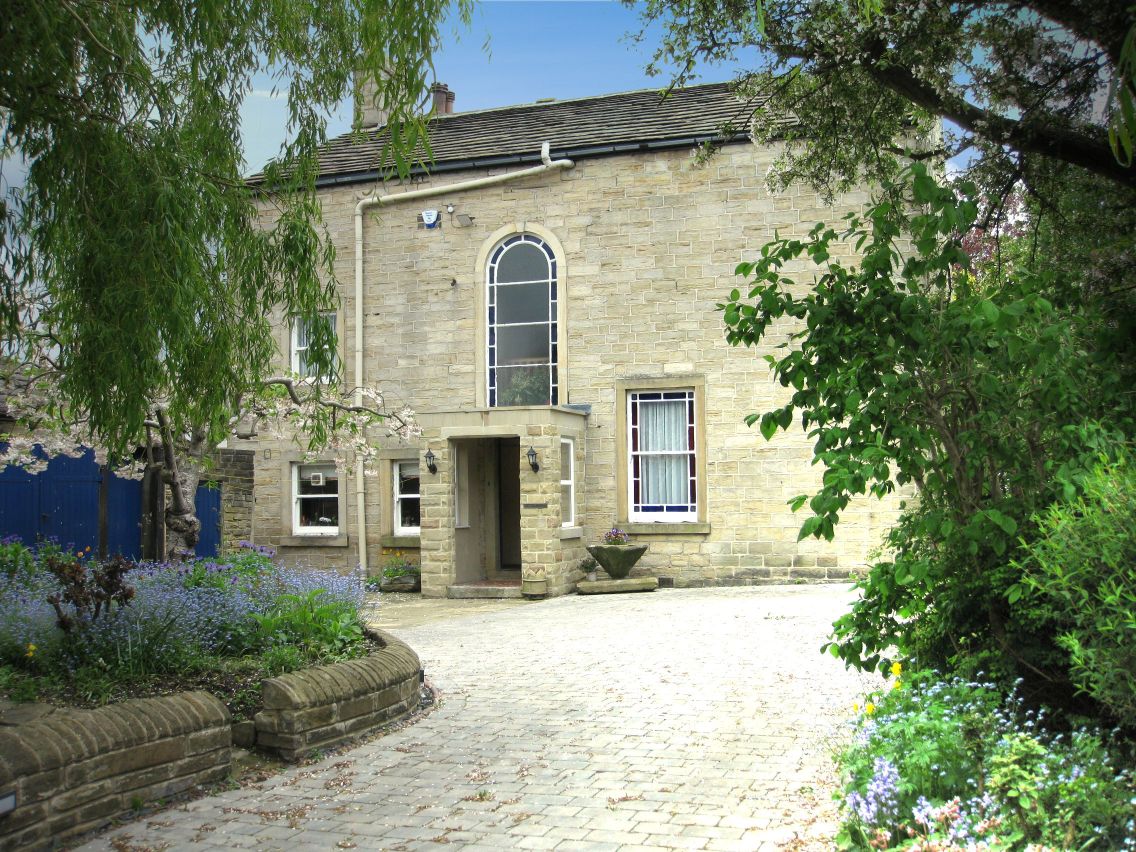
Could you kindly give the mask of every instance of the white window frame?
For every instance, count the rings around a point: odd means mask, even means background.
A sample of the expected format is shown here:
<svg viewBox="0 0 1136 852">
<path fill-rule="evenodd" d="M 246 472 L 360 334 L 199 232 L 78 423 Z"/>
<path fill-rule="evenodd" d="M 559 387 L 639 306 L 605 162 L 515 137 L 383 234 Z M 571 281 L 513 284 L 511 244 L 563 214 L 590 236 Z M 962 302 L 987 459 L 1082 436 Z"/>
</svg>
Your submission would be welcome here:
<svg viewBox="0 0 1136 852">
<path fill-rule="evenodd" d="M 335 375 L 317 376 L 312 372 L 305 373 L 301 372 L 301 354 L 307 351 L 308 346 L 300 346 L 298 333 L 303 322 L 301 317 L 296 316 L 292 318 L 290 337 L 290 359 L 291 371 L 299 376 L 303 380 L 309 382 L 329 382 Z M 320 313 L 320 315 L 329 319 L 336 341 L 338 341 L 338 316 L 336 311 Z M 338 365 L 338 350 L 333 353 L 335 365 Z M 333 372 L 337 368 L 333 366 Z"/>
<path fill-rule="evenodd" d="M 566 444 L 568 448 L 568 468 L 566 477 L 562 462 L 560 473 L 561 477 L 560 482 L 562 496 L 561 499 L 562 527 L 573 527 L 576 523 L 575 498 L 575 462 L 574 443 L 573 439 L 562 437 L 560 441 L 561 451 L 561 456 L 563 460 L 563 448 Z M 568 504 L 566 512 L 564 504 L 563 490 L 566 486 L 568 490 Z"/>
<path fill-rule="evenodd" d="M 688 387 L 656 388 L 628 391 L 626 397 L 627 495 L 628 520 L 632 522 L 665 524 L 698 522 L 699 464 L 698 456 L 699 430 L 696 389 Z M 681 455 L 688 458 L 687 471 L 687 496 L 691 498 L 686 504 L 671 504 L 676 508 L 645 509 L 637 508 L 636 493 L 636 471 L 641 459 L 653 455 Z M 687 405 L 687 446 L 686 450 L 648 452 L 635 449 L 639 419 L 634 406 L 654 402 L 651 396 L 668 401 L 684 401 Z"/>
<path fill-rule="evenodd" d="M 340 487 L 340 474 L 334 463 L 322 462 L 296 462 L 291 464 L 292 476 L 292 526 L 294 535 L 301 536 L 338 536 L 342 522 L 344 507 L 341 497 L 342 491 Z M 300 493 L 301 472 L 305 468 L 331 468 L 336 473 L 337 490 L 335 496 L 337 508 L 337 524 L 333 526 L 322 526 L 302 525 L 300 508 L 303 497 Z M 318 495 L 324 498 L 332 495 Z"/>
<path fill-rule="evenodd" d="M 392 506 L 393 510 L 392 527 L 395 536 L 418 536 L 421 532 L 421 526 L 401 526 L 401 504 L 403 500 L 414 499 L 419 500 L 419 514 L 421 520 L 421 469 L 418 460 L 403 460 L 392 463 L 392 485 L 393 497 Z M 418 470 L 419 480 L 419 492 L 415 494 L 404 494 L 400 493 L 401 472 L 404 467 L 413 467 Z"/>
</svg>

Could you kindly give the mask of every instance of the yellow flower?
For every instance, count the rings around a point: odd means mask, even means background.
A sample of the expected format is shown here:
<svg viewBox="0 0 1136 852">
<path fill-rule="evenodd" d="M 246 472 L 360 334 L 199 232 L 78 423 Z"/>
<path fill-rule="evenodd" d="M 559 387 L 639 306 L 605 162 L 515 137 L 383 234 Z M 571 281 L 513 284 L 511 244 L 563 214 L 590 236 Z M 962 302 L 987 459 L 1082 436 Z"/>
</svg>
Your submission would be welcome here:
<svg viewBox="0 0 1136 852">
<path fill-rule="evenodd" d="M 897 690 L 901 689 L 902 685 L 902 681 L 900 679 L 896 679 L 893 684 L 892 687 L 893 690 Z"/>
<path fill-rule="evenodd" d="M 25 656 L 29 658 L 33 658 L 38 647 L 33 643 L 28 643 L 26 647 L 26 651 Z"/>
<path fill-rule="evenodd" d="M 897 661 L 892 663 L 890 670 L 892 675 L 897 677 L 902 674 L 903 669 L 901 663 Z"/>
<path fill-rule="evenodd" d="M 860 710 L 860 706 L 858 702 L 853 703 L 853 712 L 858 714 Z"/>
<path fill-rule="evenodd" d="M 875 712 L 876 707 L 873 702 L 870 701 L 865 704 L 865 713 L 870 716 Z"/>
</svg>

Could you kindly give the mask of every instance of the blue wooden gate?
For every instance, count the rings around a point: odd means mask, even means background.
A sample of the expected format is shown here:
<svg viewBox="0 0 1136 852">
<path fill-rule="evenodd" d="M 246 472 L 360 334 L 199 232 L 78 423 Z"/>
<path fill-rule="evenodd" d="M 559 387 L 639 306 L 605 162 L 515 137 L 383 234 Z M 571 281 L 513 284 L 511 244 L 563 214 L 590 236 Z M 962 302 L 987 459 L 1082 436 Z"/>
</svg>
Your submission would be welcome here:
<svg viewBox="0 0 1136 852">
<path fill-rule="evenodd" d="M 195 552 L 198 557 L 214 557 L 219 555 L 221 539 L 221 491 L 219 487 L 210 487 L 202 484 L 197 491 L 195 504 L 197 516 L 201 523 L 201 530 Z"/>
<path fill-rule="evenodd" d="M 44 472 L 34 475 L 12 466 L 0 469 L 0 536 L 17 535 L 27 544 L 54 537 L 62 546 L 80 550 L 90 547 L 96 554 L 99 547 L 99 496 L 103 483 L 103 475 L 92 451 L 79 458 L 53 457 Z M 107 473 L 107 552 L 136 559 L 141 557 L 141 482 Z M 197 491 L 196 506 L 203 527 L 196 551 L 198 556 L 217 556 L 220 546 L 221 491 L 202 485 Z"/>
</svg>

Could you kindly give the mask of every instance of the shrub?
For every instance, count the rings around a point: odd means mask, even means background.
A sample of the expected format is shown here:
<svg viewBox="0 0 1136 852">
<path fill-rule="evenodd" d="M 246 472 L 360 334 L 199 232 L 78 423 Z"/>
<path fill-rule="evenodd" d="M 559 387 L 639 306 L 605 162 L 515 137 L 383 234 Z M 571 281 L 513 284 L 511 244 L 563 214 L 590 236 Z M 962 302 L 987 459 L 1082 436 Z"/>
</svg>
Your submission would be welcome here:
<svg viewBox="0 0 1136 852">
<path fill-rule="evenodd" d="M 1099 730 L 1083 727 L 1062 735 L 1046 731 L 1044 713 L 1027 711 L 1016 693 L 1004 698 L 992 684 L 921 673 L 903 685 L 871 698 L 858 722 L 854 741 L 838 758 L 846 778 L 844 797 L 846 819 L 838 841 L 844 849 L 911 849 L 928 850 L 999 849 L 1136 849 L 1136 786 L 1120 744 L 1111 743 Z"/>
<path fill-rule="evenodd" d="M 36 564 L 34 554 L 28 547 L 23 544 L 21 538 L 16 535 L 11 535 L 0 538 L 0 579 L 7 578 L 11 579 L 19 575 L 26 575 L 33 572 Z"/>
<path fill-rule="evenodd" d="M 260 639 L 266 646 L 299 646 L 318 659 L 343 655 L 360 642 L 363 635 L 356 608 L 352 607 L 349 602 L 332 598 L 324 589 L 314 589 L 304 594 L 280 594 L 267 614 L 254 614 Z"/>
<path fill-rule="evenodd" d="M 386 579 L 393 579 L 404 576 L 416 576 L 421 574 L 421 567 L 403 555 L 391 555 L 384 560 L 382 572 L 382 577 Z"/>
<path fill-rule="evenodd" d="M 1039 537 L 1026 548 L 1022 585 L 1011 591 L 1012 596 L 1033 594 L 1059 614 L 1068 626 L 1057 639 L 1071 657 L 1071 676 L 1078 687 L 1097 701 L 1124 726 L 1136 730 L 1136 467 L 1130 451 L 1124 450 L 1115 462 L 1098 464 L 1084 480 L 1080 497 L 1054 504 L 1039 518 Z"/>
</svg>

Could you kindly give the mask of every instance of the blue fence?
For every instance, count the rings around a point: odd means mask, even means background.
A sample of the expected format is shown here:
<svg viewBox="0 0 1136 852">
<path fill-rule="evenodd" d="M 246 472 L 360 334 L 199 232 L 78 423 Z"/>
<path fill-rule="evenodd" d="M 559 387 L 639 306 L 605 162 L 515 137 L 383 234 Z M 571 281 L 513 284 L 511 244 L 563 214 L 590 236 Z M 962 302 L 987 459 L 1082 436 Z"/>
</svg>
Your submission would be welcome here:
<svg viewBox="0 0 1136 852">
<path fill-rule="evenodd" d="M 19 535 L 26 544 L 51 538 L 77 550 L 90 547 L 92 552 L 98 552 L 100 540 L 100 491 L 103 486 L 103 474 L 91 451 L 79 459 L 56 457 L 51 459 L 46 470 L 34 476 L 18 468 L 7 467 L 0 471 L 0 535 Z M 142 483 L 106 473 L 106 522 L 107 554 L 119 554 L 136 559 L 141 557 Z M 199 556 L 217 556 L 220 544 L 221 491 L 203 485 L 198 490 L 196 504 L 203 530 L 196 551 Z"/>
</svg>

